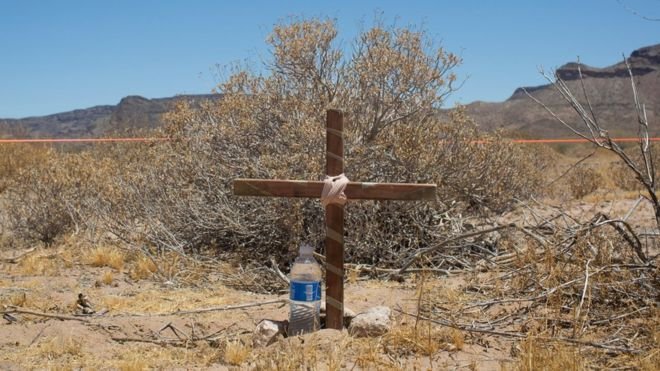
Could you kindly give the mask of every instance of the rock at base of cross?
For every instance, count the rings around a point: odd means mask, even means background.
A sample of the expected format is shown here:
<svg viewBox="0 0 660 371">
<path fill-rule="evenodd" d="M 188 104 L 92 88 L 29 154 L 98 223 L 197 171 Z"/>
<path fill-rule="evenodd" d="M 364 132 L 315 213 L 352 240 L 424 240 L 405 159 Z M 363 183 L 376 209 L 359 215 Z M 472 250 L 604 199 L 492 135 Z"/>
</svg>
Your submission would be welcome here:
<svg viewBox="0 0 660 371">
<path fill-rule="evenodd" d="M 392 313 L 390 308 L 385 306 L 377 306 L 358 314 L 353 318 L 349 327 L 349 334 L 355 337 L 375 337 L 383 335 L 391 329 L 392 323 Z"/>
</svg>

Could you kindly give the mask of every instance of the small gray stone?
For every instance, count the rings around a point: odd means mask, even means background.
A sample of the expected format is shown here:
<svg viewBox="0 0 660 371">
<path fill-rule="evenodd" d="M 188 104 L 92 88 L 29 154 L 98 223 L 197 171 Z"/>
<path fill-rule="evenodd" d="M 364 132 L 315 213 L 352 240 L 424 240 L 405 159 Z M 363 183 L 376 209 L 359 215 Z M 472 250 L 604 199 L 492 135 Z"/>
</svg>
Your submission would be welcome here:
<svg viewBox="0 0 660 371">
<path fill-rule="evenodd" d="M 381 336 L 390 330 L 391 326 L 391 309 L 385 306 L 380 306 L 371 308 L 365 312 L 357 314 L 352 320 L 349 327 L 349 334 L 356 337 L 370 337 Z"/>
<path fill-rule="evenodd" d="M 288 325 L 288 321 L 278 321 L 263 319 L 257 326 L 253 334 L 252 342 L 254 348 L 264 347 L 274 343 L 280 338 L 286 337 L 286 332 Z"/>
</svg>

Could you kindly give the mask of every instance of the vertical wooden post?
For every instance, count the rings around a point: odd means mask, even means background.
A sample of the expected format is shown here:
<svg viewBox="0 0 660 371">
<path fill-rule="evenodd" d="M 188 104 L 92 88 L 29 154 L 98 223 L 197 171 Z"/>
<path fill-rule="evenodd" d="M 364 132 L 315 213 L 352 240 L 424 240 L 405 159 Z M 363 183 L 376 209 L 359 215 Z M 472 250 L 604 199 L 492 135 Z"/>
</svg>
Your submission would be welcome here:
<svg viewBox="0 0 660 371">
<path fill-rule="evenodd" d="M 343 290 L 344 264 L 344 210 L 343 205 L 330 204 L 325 209 L 326 226 L 326 238 L 325 242 L 326 252 L 326 328 L 343 329 L 343 310 L 344 294 Z M 326 175 L 331 176 L 340 175 L 344 171 L 343 158 L 344 153 L 343 144 L 343 112 L 336 110 L 328 110 L 326 120 Z"/>
</svg>

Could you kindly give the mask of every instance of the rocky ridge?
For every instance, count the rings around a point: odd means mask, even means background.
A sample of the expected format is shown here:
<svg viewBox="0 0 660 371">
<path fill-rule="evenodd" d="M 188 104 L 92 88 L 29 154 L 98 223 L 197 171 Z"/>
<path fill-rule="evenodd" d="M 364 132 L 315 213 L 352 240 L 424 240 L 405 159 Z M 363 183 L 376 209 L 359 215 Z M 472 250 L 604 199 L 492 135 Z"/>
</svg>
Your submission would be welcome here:
<svg viewBox="0 0 660 371">
<path fill-rule="evenodd" d="M 479 126 L 487 130 L 502 129 L 515 136 L 549 138 L 573 137 L 573 134 L 554 119 L 540 106 L 529 97 L 528 93 L 547 105 L 561 117 L 570 122 L 578 123 L 578 117 L 551 84 L 516 89 L 510 98 L 503 102 L 496 103 L 486 102 L 474 102 L 466 105 L 466 110 Z M 636 115 L 634 109 L 633 93 L 629 73 L 624 62 L 623 61 L 603 68 L 592 67 L 584 64 L 579 65 L 582 74 L 584 85 L 599 122 L 615 136 L 633 136 L 637 134 Z M 649 122 L 656 122 L 660 115 L 660 44 L 634 50 L 628 59 L 633 73 L 641 102 L 645 105 Z M 555 70 L 556 76 L 563 79 L 580 100 L 584 101 L 577 63 L 571 61 Z M 660 135 L 660 127 L 649 128 L 654 135 Z"/>
<path fill-rule="evenodd" d="M 202 95 L 182 95 L 164 98 L 149 99 L 139 96 L 126 96 L 116 105 L 103 105 L 45 116 L 16 119 L 0 119 L 0 135 L 7 137 L 36 138 L 80 138 L 97 137 L 117 132 L 136 130 L 154 129 L 163 125 L 162 115 L 171 109 L 176 102 L 187 101 L 194 105 L 204 101 L 220 99 L 220 94 L 206 94 Z"/>
</svg>

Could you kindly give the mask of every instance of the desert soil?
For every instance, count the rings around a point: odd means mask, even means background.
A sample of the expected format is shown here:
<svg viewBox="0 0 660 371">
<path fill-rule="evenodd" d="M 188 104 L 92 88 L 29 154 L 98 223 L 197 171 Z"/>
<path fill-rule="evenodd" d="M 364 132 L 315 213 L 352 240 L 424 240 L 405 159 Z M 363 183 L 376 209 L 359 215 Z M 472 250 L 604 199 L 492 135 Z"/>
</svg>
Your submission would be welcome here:
<svg viewBox="0 0 660 371">
<path fill-rule="evenodd" d="M 134 370 L 154 368 L 161 369 L 256 369 L 260 362 L 272 358 L 272 369 L 296 352 L 308 351 L 301 342 L 324 344 L 317 359 L 321 369 L 334 365 L 342 368 L 395 369 L 462 369 L 499 370 L 515 361 L 515 345 L 511 339 L 483 334 L 448 335 L 448 341 L 429 336 L 431 356 L 421 351 L 408 351 L 395 339 L 351 339 L 347 333 L 333 334 L 323 333 L 330 341 L 304 339 L 287 339 L 265 349 L 250 349 L 252 332 L 261 319 L 285 320 L 289 309 L 283 304 L 272 304 L 233 310 L 186 314 L 170 314 L 174 312 L 263 302 L 286 298 L 286 293 L 266 295 L 231 289 L 208 267 L 200 272 L 201 278 L 188 282 L 165 282 L 151 278 L 133 279 L 129 268 L 92 267 L 85 255 L 87 250 L 81 247 L 62 246 L 57 248 L 39 248 L 15 264 L 6 260 L 23 252 L 7 247 L 0 252 L 0 305 L 13 306 L 38 312 L 66 316 L 60 319 L 22 313 L 14 314 L 17 321 L 0 320 L 0 369 L 14 370 L 33 369 L 111 369 Z M 405 330 L 413 327 L 417 319 L 401 312 L 416 313 L 421 279 L 412 274 L 403 282 L 372 280 L 349 274 L 346 290 L 346 306 L 358 313 L 371 307 L 385 305 L 395 309 L 395 329 L 405 338 Z M 587 218 L 599 211 L 619 217 L 625 215 L 635 202 L 636 196 L 616 201 L 606 195 L 590 202 L 578 201 L 560 205 L 576 217 Z M 460 273 L 448 277 L 428 278 L 423 285 L 427 293 L 450 300 L 470 295 L 466 282 L 475 273 Z M 637 228 L 651 228 L 650 208 L 641 203 L 630 219 Z M 98 314 L 77 317 L 76 301 L 80 292 L 88 297 Z M 538 207 L 534 212 L 522 208 L 503 216 L 502 220 L 519 220 L 543 216 L 544 210 Z M 507 311 L 515 308 L 493 307 L 492 311 Z M 422 321 L 421 326 L 428 326 L 430 334 L 431 325 Z M 237 269 L 224 266 L 217 270 Z M 485 272 L 483 279 L 495 272 Z"/>
</svg>

